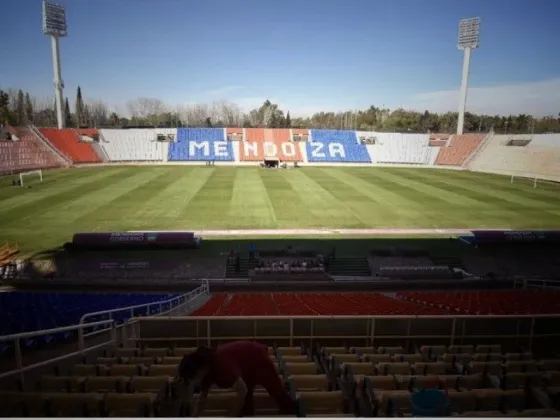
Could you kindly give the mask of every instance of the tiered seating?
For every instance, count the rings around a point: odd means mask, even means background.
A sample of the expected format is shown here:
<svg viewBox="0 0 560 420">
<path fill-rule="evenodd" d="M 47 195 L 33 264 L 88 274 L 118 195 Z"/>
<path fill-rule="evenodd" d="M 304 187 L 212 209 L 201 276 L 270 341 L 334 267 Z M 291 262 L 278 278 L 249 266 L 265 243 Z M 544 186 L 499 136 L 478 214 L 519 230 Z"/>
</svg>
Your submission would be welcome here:
<svg viewBox="0 0 560 420">
<path fill-rule="evenodd" d="M 541 359 L 526 351 L 505 352 L 500 345 L 491 344 L 471 345 L 408 345 L 349 347 L 343 343 L 333 346 L 324 346 L 317 342 L 311 349 L 305 346 L 269 348 L 269 354 L 285 387 L 297 401 L 298 417 L 326 416 L 331 417 L 398 417 L 412 415 L 412 394 L 427 389 L 436 389 L 447 395 L 449 405 L 446 410 L 448 415 L 467 417 L 559 417 L 560 413 L 553 410 L 560 380 L 560 359 Z M 116 417 L 142 417 L 146 416 L 189 417 L 199 397 L 199 393 L 178 396 L 185 391 L 175 380 L 178 365 L 183 356 L 194 351 L 192 347 L 180 347 L 166 337 L 143 342 L 141 347 L 128 347 L 109 349 L 103 354 L 92 355 L 69 368 L 57 366 L 52 374 L 39 377 L 36 384 L 26 383 L 25 392 L 0 391 L 0 415 L 8 417 L 20 416 L 79 417 L 103 416 Z M 202 416 L 223 417 L 231 406 L 235 397 L 232 391 L 211 387 Z M 254 396 L 256 417 L 279 415 L 276 404 L 261 387 L 256 387 Z M 151 347 L 150 342 L 160 346 L 162 341 L 170 341 L 170 347 Z"/>
<path fill-rule="evenodd" d="M 294 162 L 303 160 L 299 144 L 291 141 L 289 129 L 271 129 L 247 128 L 245 131 L 246 141 L 239 143 L 239 155 L 241 161 L 262 161 L 266 159 L 275 159 L 281 162 Z"/>
<path fill-rule="evenodd" d="M 2 322 L 0 326 L 0 335 L 4 335 L 77 324 L 83 314 L 105 310 L 113 308 L 123 307 L 170 299 L 174 295 L 160 294 L 110 294 L 22 292 L 0 293 L 0 308 L 2 308 Z M 132 314 L 115 314 L 115 318 L 118 322 L 123 317 L 127 318 Z M 45 341 L 49 341 L 54 337 L 46 337 Z"/>
<path fill-rule="evenodd" d="M 102 129 L 101 133 L 105 141 L 100 144 L 111 161 L 163 161 L 167 157 L 169 144 L 168 142 L 157 141 L 157 134 L 174 134 L 176 129 L 129 129 L 125 130 L 111 129 Z"/>
<path fill-rule="evenodd" d="M 378 132 L 357 132 L 358 137 L 375 138 L 375 144 L 368 144 L 366 147 L 373 163 L 424 164 L 429 163 L 430 154 L 429 141 L 429 136 L 424 134 L 376 133 Z"/>
<path fill-rule="evenodd" d="M 176 141 L 169 144 L 168 161 L 234 161 L 234 157 L 232 143 L 227 140 L 224 128 L 179 128 L 177 131 Z"/>
<path fill-rule="evenodd" d="M 378 315 L 433 314 L 441 314 L 447 312 L 438 308 L 426 306 L 403 300 L 398 300 L 376 293 L 259 293 L 253 294 L 234 294 L 228 302 L 224 303 L 223 295 L 214 296 L 201 308 L 197 311 L 195 315 L 237 316 L 248 315 Z"/>
<path fill-rule="evenodd" d="M 51 144 L 55 147 L 64 155 L 71 159 L 75 163 L 96 163 L 102 161 L 95 152 L 90 143 L 80 141 L 78 134 L 74 129 L 62 129 L 42 128 L 40 131 L 42 135 L 46 137 Z"/>
<path fill-rule="evenodd" d="M 327 416 L 338 417 L 352 417 L 356 415 L 355 407 L 349 399 L 337 378 L 331 378 L 323 371 L 322 367 L 309 351 L 302 347 L 279 347 L 275 349 L 269 348 L 269 355 L 276 365 L 279 376 L 294 399 L 297 395 L 298 416 L 305 417 Z M 204 413 L 199 413 L 204 417 L 223 417 L 227 416 L 226 410 L 232 406 L 235 394 L 229 390 L 222 390 L 212 387 L 207 398 Z M 260 417 L 273 416 L 278 416 L 279 412 L 275 403 L 268 395 L 264 389 L 257 387 L 254 395 L 255 415 Z M 200 395 L 195 393 L 184 411 L 186 415 L 190 414 Z"/>
<path fill-rule="evenodd" d="M 310 162 L 336 162 L 341 163 L 345 162 L 352 163 L 371 163 L 371 158 L 367 151 L 366 146 L 359 143 L 357 139 L 355 131 L 339 130 L 310 130 L 311 134 L 311 138 L 309 142 L 305 143 L 308 160 Z"/>
<path fill-rule="evenodd" d="M 9 174 L 13 172 L 17 172 L 48 168 L 52 168 L 61 166 L 61 162 L 56 155 L 27 129 L 15 129 L 10 127 L 9 131 L 15 135 L 18 140 L 4 140 L 0 141 L 0 175 Z"/>
<path fill-rule="evenodd" d="M 487 134 L 466 134 L 462 135 L 453 135 L 451 138 L 449 147 L 442 147 L 436 161 L 436 165 L 442 165 L 461 166 L 466 160 L 480 145 Z"/>
<path fill-rule="evenodd" d="M 541 176 L 545 178 L 560 181 L 560 136 L 556 134 L 549 135 L 517 135 L 513 136 L 505 135 L 492 135 L 489 141 L 471 163 L 469 169 L 486 172 L 494 172 L 510 174 L 517 174 L 521 176 Z M 512 141 L 523 139 L 531 140 L 526 146 L 507 146 Z"/>
<path fill-rule="evenodd" d="M 550 398 L 555 392 L 541 387 L 552 374 L 536 370 L 548 366 L 556 367 L 555 361 L 534 361 L 531 353 L 502 353 L 500 345 L 460 346 L 421 346 L 412 353 L 407 353 L 403 347 L 322 347 L 319 352 L 323 365 L 331 377 L 339 376 L 350 400 L 355 400 L 361 414 L 365 416 L 395 417 L 406 416 L 412 413 L 412 393 L 428 389 L 439 389 L 448 396 L 449 406 L 446 411 L 448 415 L 463 416 L 552 416 L 559 414 L 543 407 L 550 407 Z M 540 398 L 530 398 L 540 393 Z"/>
<path fill-rule="evenodd" d="M 270 293 L 263 293 L 261 294 L 241 294 L 235 295 L 225 304 L 224 304 L 219 312 L 219 315 L 224 316 L 238 315 L 239 316 L 267 315 L 278 315 L 278 311 Z"/>
<path fill-rule="evenodd" d="M 221 309 L 223 305 L 227 302 L 229 298 L 228 294 L 224 293 L 216 293 L 218 294 L 213 294 L 211 299 L 204 305 L 196 310 L 190 315 L 195 316 L 209 316 L 216 315 Z"/>
<path fill-rule="evenodd" d="M 429 146 L 432 147 L 442 147 L 446 146 L 447 142 L 450 138 L 450 134 L 440 133 L 431 133 L 430 135 L 429 142 Z"/>
<path fill-rule="evenodd" d="M 397 293 L 398 297 L 415 303 L 433 306 L 456 313 L 460 313 L 477 315 L 496 314 L 560 314 L 560 292 L 548 291 L 486 291 L 482 292 L 474 291 L 460 291 L 458 292 L 429 292 Z"/>
</svg>

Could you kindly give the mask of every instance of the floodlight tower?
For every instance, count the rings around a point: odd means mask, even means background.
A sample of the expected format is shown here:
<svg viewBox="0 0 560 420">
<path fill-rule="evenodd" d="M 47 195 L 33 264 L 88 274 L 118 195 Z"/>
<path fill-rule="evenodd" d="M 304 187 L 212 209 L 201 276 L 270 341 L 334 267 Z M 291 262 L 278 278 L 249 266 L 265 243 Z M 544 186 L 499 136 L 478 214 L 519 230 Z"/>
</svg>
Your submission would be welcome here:
<svg viewBox="0 0 560 420">
<path fill-rule="evenodd" d="M 53 64 L 56 105 L 56 109 L 58 128 L 64 128 L 65 119 L 63 116 L 63 92 L 64 84 L 62 80 L 59 45 L 59 38 L 67 36 L 67 27 L 64 7 L 57 4 L 49 3 L 45 0 L 43 0 L 42 8 L 43 10 L 43 21 L 42 28 L 43 34 L 47 35 L 51 37 L 52 54 Z"/>
<path fill-rule="evenodd" d="M 465 51 L 464 52 L 462 75 L 458 114 L 457 134 L 459 135 L 463 134 L 464 119 L 464 115 L 466 107 L 468 84 L 471 52 L 478 47 L 479 41 L 479 36 L 480 18 L 476 17 L 475 18 L 463 19 L 459 22 L 458 49 Z"/>
</svg>

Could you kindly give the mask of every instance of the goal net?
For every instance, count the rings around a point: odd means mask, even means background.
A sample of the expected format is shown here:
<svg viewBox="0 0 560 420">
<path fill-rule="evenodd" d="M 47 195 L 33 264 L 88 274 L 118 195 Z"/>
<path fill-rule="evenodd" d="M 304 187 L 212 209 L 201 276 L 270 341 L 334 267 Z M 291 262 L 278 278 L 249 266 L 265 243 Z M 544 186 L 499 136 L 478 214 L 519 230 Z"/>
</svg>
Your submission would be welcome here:
<svg viewBox="0 0 560 420">
<path fill-rule="evenodd" d="M 24 178 L 28 177 L 29 176 L 38 176 L 41 182 L 43 181 L 42 170 L 36 170 L 34 171 L 24 172 L 19 174 L 20 184 L 23 188 L 24 184 Z"/>
<path fill-rule="evenodd" d="M 521 176 L 511 175 L 511 177 L 510 184 L 519 183 L 532 184 L 533 188 L 537 188 L 539 182 L 543 182 L 545 181 L 540 179 L 536 176 Z"/>
</svg>

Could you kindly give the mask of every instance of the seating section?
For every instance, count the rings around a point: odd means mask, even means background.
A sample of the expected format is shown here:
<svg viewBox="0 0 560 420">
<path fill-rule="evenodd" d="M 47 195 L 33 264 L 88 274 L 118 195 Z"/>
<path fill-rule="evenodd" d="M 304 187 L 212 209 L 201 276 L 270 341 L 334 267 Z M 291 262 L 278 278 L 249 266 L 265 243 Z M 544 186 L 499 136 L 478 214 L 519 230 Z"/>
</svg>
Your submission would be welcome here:
<svg viewBox="0 0 560 420">
<path fill-rule="evenodd" d="M 560 292 L 550 291 L 471 291 L 459 291 L 457 292 L 425 292 L 397 293 L 398 297 L 414 303 L 427 305 L 458 313 L 477 315 L 485 315 L 489 314 L 504 315 L 519 314 L 523 315 L 538 314 L 560 314 Z"/>
<path fill-rule="evenodd" d="M 359 137 L 371 138 L 375 138 L 375 144 L 368 144 L 366 147 L 373 163 L 417 164 L 428 164 L 430 159 L 429 135 L 425 134 L 411 134 L 389 133 L 365 132 L 357 132 Z"/>
<path fill-rule="evenodd" d="M 291 141 L 289 129 L 270 129 L 248 128 L 245 131 L 246 141 L 238 142 L 240 161 L 262 161 L 266 159 L 276 159 L 282 162 L 298 162 L 303 160 L 300 148 L 300 145 Z"/>
<path fill-rule="evenodd" d="M 234 156 L 232 142 L 227 141 L 225 129 L 221 128 L 179 128 L 177 131 L 176 141 L 169 144 L 169 148 L 168 161 L 234 161 Z"/>
<path fill-rule="evenodd" d="M 467 159 L 476 151 L 486 136 L 486 134 L 465 134 L 463 135 L 453 135 L 450 140 L 449 145 L 441 148 L 435 164 L 439 165 L 462 166 Z"/>
<path fill-rule="evenodd" d="M 236 294 L 226 298 L 223 294 L 215 295 L 202 307 L 192 314 L 196 316 L 213 316 L 282 315 L 403 315 L 416 314 L 420 311 L 424 314 L 442 314 L 447 312 L 438 308 L 427 307 L 411 302 L 397 300 L 377 293 L 256 293 L 254 294 Z"/>
<path fill-rule="evenodd" d="M 366 146 L 359 143 L 355 131 L 339 130 L 310 130 L 311 136 L 310 141 L 305 143 L 307 157 L 309 162 L 324 163 L 371 163 L 371 158 L 367 151 Z"/>
<path fill-rule="evenodd" d="M 329 345 L 313 342 L 291 347 L 269 347 L 268 355 L 286 389 L 296 402 L 297 417 L 410 417 L 413 413 L 412 395 L 423 390 L 437 390 L 448 399 L 441 414 L 462 417 L 559 417 L 560 413 L 554 409 L 560 381 L 560 359 L 543 359 L 529 352 L 508 352 L 498 344 L 480 345 L 407 345 L 350 347 L 343 343 Z M 20 390 L 0 390 L 0 417 L 191 417 L 200 396 L 198 386 L 191 393 L 175 380 L 178 366 L 183 356 L 194 351 L 193 347 L 181 347 L 162 336 L 161 340 L 139 342 L 140 346 L 113 348 L 85 357 L 79 365 L 55 367 L 54 374 L 44 374 Z M 200 417 L 226 417 L 236 398 L 234 391 L 211 386 Z M 279 409 L 264 388 L 257 386 L 254 391 L 254 415 L 260 417 L 279 416 Z M 169 347 L 161 347 L 161 341 L 170 343 Z"/>
<path fill-rule="evenodd" d="M 171 299 L 175 295 L 161 294 L 118 294 L 96 293 L 59 293 L 21 292 L 10 292 L 0 293 L 0 308 L 2 308 L 2 322 L 0 326 L 0 336 L 5 335 L 77 324 L 83 314 L 112 309 Z M 121 321 L 129 317 L 133 313 L 116 313 L 113 319 Z M 64 337 L 43 337 L 44 341 L 50 341 L 54 339 Z M 145 308 L 134 313 L 140 316 Z"/>
<path fill-rule="evenodd" d="M 469 169 L 478 171 L 503 173 L 529 177 L 536 175 L 560 182 L 560 135 L 556 134 L 548 135 L 517 135 L 513 136 L 505 135 L 492 135 L 488 142 L 470 164 Z M 512 141 L 531 140 L 525 145 L 509 145 Z"/>
<path fill-rule="evenodd" d="M 69 158 L 75 163 L 96 163 L 101 161 L 100 157 L 95 152 L 91 144 L 87 142 L 80 141 L 78 133 L 73 129 L 61 129 L 43 128 L 39 130 L 43 136 L 56 148 L 64 155 Z"/>
<path fill-rule="evenodd" d="M 168 154 L 169 141 L 157 141 L 157 134 L 175 134 L 176 129 L 128 129 L 124 130 L 112 129 L 101 129 L 101 133 L 103 141 L 100 144 L 108 157 L 112 161 L 118 162 L 131 161 L 165 161 Z"/>
<path fill-rule="evenodd" d="M 10 127 L 10 133 L 13 133 L 17 140 L 4 140 L 0 141 L 0 175 L 10 174 L 10 173 L 57 167 L 62 166 L 59 158 L 28 129 L 14 129 Z"/>
<path fill-rule="evenodd" d="M 524 291 L 505 291 L 416 292 L 398 293 L 393 298 L 380 293 L 286 293 L 214 294 L 207 303 L 192 314 L 194 316 L 252 316 L 283 315 L 287 316 L 306 315 L 414 315 L 420 313 L 424 315 L 453 314 L 459 313 L 476 315 L 481 314 L 521 315 L 530 314 L 560 314 L 560 292 Z"/>
</svg>

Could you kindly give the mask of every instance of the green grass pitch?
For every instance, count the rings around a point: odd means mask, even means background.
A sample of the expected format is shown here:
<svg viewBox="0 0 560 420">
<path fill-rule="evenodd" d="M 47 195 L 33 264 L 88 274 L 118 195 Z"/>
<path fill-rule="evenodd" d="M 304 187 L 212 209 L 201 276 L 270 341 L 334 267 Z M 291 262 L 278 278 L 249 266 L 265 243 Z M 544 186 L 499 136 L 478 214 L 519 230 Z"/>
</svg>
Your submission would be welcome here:
<svg viewBox="0 0 560 420">
<path fill-rule="evenodd" d="M 0 178 L 0 241 L 17 241 L 24 252 L 38 251 L 58 246 L 71 239 L 73 232 L 85 231 L 224 229 L 375 228 L 523 228 L 531 229 L 560 228 L 560 185 L 541 183 L 535 190 L 531 181 L 516 181 L 511 185 L 509 177 L 461 171 L 404 168 L 354 167 L 309 167 L 296 170 L 267 170 L 254 167 L 146 166 L 124 166 L 120 167 L 103 167 L 45 172 L 43 184 L 29 176 L 25 180 L 31 188 L 10 187 L 11 177 Z"/>
</svg>

